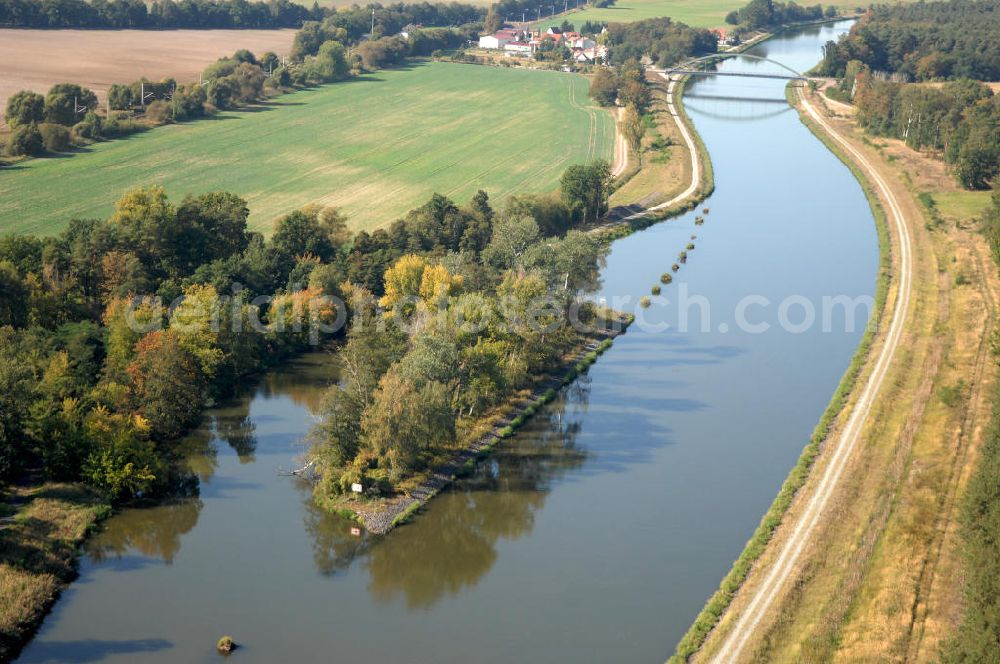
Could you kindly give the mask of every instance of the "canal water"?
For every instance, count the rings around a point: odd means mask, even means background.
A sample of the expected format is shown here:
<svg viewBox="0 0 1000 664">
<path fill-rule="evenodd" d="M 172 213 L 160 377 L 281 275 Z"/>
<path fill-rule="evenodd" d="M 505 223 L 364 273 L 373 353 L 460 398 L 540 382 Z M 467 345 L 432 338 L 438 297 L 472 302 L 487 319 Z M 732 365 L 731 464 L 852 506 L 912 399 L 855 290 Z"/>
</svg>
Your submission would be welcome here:
<svg viewBox="0 0 1000 664">
<path fill-rule="evenodd" d="M 727 570 L 769 505 L 830 398 L 860 339 L 867 312 L 861 309 L 852 330 L 841 307 L 824 317 L 823 296 L 870 297 L 874 292 L 878 260 L 875 228 L 864 195 L 847 169 L 814 138 L 785 103 L 781 80 L 717 77 L 692 83 L 685 103 L 712 156 L 717 186 L 702 226 L 689 214 L 614 243 L 598 297 L 639 301 L 690 241 L 696 245 L 674 282 L 595 366 L 473 475 L 434 500 L 418 519 L 381 539 L 352 535 L 353 523 L 317 512 L 310 504 L 308 487 L 280 472 L 294 467 L 321 392 L 337 377 L 332 355 L 312 354 L 265 378 L 247 397 L 208 413 L 204 425 L 188 442 L 190 469 L 201 479 L 198 496 L 116 516 L 88 543 L 79 573 L 19 662 L 216 662 L 216 638 L 230 633 L 241 646 L 232 656 L 237 662 L 663 662 Z M 803 72 L 819 60 L 822 45 L 849 27 L 839 23 L 781 36 L 752 50 Z M 731 62 L 723 68 L 774 67 L 764 61 Z"/>
</svg>

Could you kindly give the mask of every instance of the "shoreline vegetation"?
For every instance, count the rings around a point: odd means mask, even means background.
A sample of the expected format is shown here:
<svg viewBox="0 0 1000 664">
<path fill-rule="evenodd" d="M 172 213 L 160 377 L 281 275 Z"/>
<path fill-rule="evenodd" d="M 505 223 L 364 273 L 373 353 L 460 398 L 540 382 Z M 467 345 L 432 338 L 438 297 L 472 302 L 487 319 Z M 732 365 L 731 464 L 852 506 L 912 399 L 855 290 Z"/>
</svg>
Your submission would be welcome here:
<svg viewBox="0 0 1000 664">
<path fill-rule="evenodd" d="M 476 463 L 488 457 L 495 447 L 517 434 L 518 430 L 555 398 L 560 390 L 568 386 L 580 375 L 584 374 L 613 343 L 614 339 L 625 332 L 635 318 L 630 314 L 619 312 L 608 312 L 608 326 L 595 328 L 588 334 L 583 334 L 575 346 L 549 374 L 535 381 L 533 386 L 516 392 L 512 397 L 485 415 L 469 434 L 469 440 L 455 455 L 439 466 L 429 469 L 418 478 L 418 484 L 406 494 L 383 500 L 362 502 L 352 496 L 323 506 L 327 509 L 360 522 L 371 534 L 384 535 L 397 526 L 407 523 L 437 494 L 458 478 L 474 471 Z"/>
<path fill-rule="evenodd" d="M 80 544 L 112 510 L 110 504 L 96 492 L 78 484 L 48 482 L 37 486 L 11 488 L 3 492 L 0 504 L 0 662 L 11 661 L 31 638 L 61 593 L 76 575 Z"/>
</svg>

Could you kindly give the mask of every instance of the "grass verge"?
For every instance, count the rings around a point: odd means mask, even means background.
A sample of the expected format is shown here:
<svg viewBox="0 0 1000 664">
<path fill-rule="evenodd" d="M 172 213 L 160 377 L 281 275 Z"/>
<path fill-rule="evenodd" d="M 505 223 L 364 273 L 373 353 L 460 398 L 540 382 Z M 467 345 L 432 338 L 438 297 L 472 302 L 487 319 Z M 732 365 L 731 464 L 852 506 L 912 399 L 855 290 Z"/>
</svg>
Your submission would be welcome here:
<svg viewBox="0 0 1000 664">
<path fill-rule="evenodd" d="M 48 483 L 37 487 L 13 489 L 7 496 L 0 510 L 0 661 L 8 661 L 17 655 L 24 644 L 34 632 L 61 591 L 75 576 L 79 545 L 99 520 L 110 514 L 112 508 L 95 493 L 81 485 Z"/>
</svg>

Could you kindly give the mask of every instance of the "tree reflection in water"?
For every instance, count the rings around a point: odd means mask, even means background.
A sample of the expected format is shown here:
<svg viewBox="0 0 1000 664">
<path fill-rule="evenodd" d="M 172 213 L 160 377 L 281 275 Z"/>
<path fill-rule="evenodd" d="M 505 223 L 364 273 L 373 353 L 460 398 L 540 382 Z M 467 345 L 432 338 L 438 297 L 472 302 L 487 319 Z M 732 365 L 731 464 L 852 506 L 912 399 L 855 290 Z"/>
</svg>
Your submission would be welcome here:
<svg viewBox="0 0 1000 664">
<path fill-rule="evenodd" d="M 412 523 L 396 529 L 384 538 L 350 536 L 353 522 L 323 513 L 306 501 L 305 527 L 313 538 L 315 564 L 323 575 L 347 568 L 357 559 L 370 575 L 369 590 L 376 601 L 387 602 L 401 596 L 410 608 L 427 608 L 444 597 L 475 585 L 492 567 L 497 559 L 496 542 L 521 538 L 533 529 L 537 512 L 542 509 L 553 481 L 583 464 L 587 452 L 576 447 L 580 416 L 566 417 L 567 401 L 577 412 L 586 407 L 590 384 L 584 379 L 577 382 L 566 396 L 553 402 L 514 438 L 503 443 L 490 457 L 478 463 L 473 476 L 459 481 L 431 502 Z"/>
<path fill-rule="evenodd" d="M 214 410 L 210 419 L 215 437 L 224 441 L 235 451 L 241 464 L 252 463 L 256 460 L 255 454 L 257 445 L 256 432 L 256 425 L 250 415 L 251 399 L 241 398 L 232 403 L 229 407 Z"/>
<path fill-rule="evenodd" d="M 137 551 L 145 556 L 161 558 L 167 565 L 171 564 L 181 547 L 181 537 L 193 529 L 197 522 L 202 503 L 197 497 L 188 497 L 151 507 L 125 510 L 108 521 L 105 528 L 88 542 L 86 549 L 87 555 L 96 562 L 103 562 L 113 557 L 121 558 L 131 551 Z"/>
</svg>

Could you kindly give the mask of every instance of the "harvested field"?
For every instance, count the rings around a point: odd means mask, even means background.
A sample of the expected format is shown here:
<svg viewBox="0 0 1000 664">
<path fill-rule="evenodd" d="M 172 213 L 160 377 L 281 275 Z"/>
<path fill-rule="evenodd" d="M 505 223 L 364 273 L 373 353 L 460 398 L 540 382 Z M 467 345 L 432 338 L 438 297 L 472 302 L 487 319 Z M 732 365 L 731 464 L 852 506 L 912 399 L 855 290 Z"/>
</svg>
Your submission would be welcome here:
<svg viewBox="0 0 1000 664">
<path fill-rule="evenodd" d="M 101 99 L 111 83 L 132 81 L 144 76 L 153 80 L 171 76 L 182 82 L 197 79 L 201 71 L 210 63 L 241 48 L 246 48 L 257 54 L 269 51 L 288 55 L 294 38 L 295 30 L 56 30 L 0 29 L 0 60 L 8 64 L 0 81 L 0 108 L 5 107 L 7 98 L 19 90 L 28 89 L 44 94 L 54 83 L 67 82 L 79 83 L 94 90 Z"/>
</svg>

